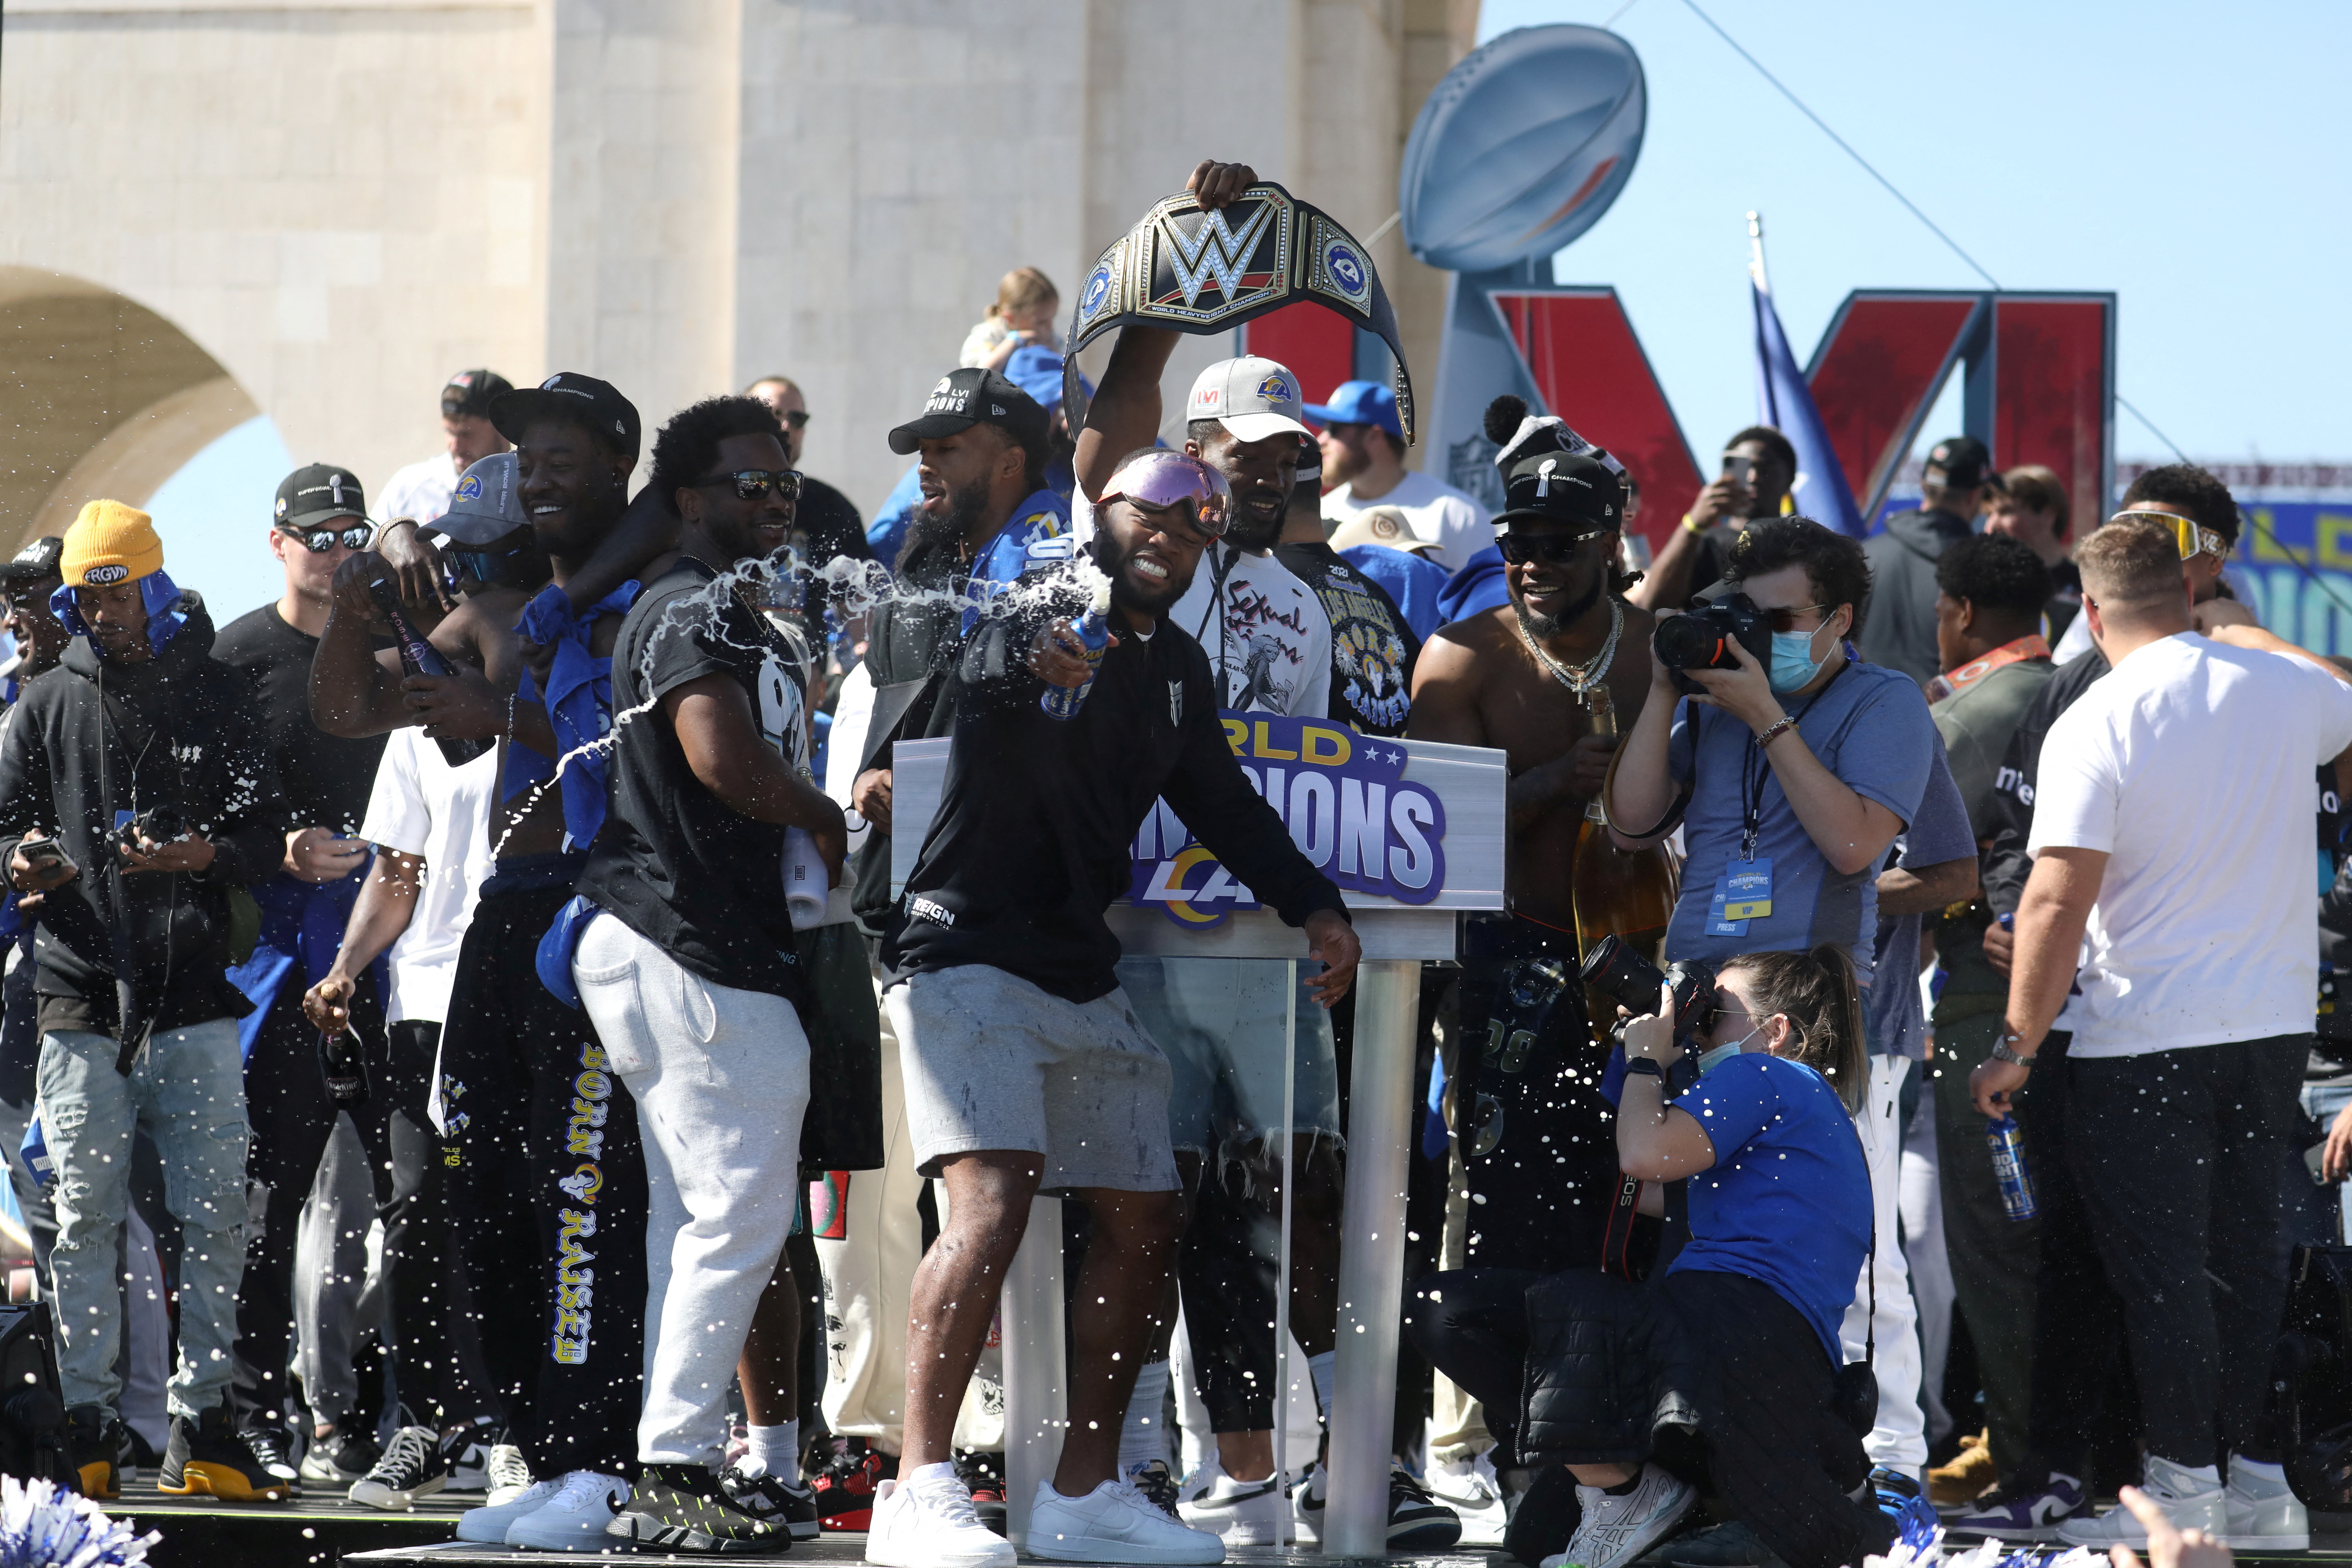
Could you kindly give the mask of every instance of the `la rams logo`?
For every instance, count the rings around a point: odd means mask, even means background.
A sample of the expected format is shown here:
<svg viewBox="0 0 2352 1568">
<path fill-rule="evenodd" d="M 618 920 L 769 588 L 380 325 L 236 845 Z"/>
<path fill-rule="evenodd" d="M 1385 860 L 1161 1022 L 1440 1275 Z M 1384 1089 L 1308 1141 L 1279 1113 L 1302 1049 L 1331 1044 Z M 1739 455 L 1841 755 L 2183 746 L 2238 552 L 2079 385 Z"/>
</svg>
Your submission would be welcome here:
<svg viewBox="0 0 2352 1568">
<path fill-rule="evenodd" d="M 1265 376 L 1256 387 L 1256 396 L 1278 403 L 1297 401 L 1298 394 L 1286 374 L 1276 372 Z"/>
<path fill-rule="evenodd" d="M 285 497 L 279 497 L 275 503 L 275 515 L 281 520 L 288 515 L 289 509 L 289 502 Z"/>
<path fill-rule="evenodd" d="M 479 474 L 467 473 L 460 481 L 455 492 L 456 498 L 469 500 L 479 500 L 483 494 L 483 485 Z"/>
<path fill-rule="evenodd" d="M 121 563 L 108 563 L 89 568 L 83 574 L 83 584 L 95 586 L 110 584 L 126 579 L 130 575 L 128 566 Z"/>
<path fill-rule="evenodd" d="M 1368 272 L 1363 263 L 1352 247 L 1344 241 L 1333 240 L 1325 247 L 1324 258 L 1326 269 L 1333 281 L 1350 297 L 1361 297 L 1367 290 Z"/>
<path fill-rule="evenodd" d="M 1112 268 L 1107 258 L 1098 263 L 1081 290 L 1079 307 L 1081 318 L 1090 320 L 1101 310 L 1111 290 Z"/>
</svg>

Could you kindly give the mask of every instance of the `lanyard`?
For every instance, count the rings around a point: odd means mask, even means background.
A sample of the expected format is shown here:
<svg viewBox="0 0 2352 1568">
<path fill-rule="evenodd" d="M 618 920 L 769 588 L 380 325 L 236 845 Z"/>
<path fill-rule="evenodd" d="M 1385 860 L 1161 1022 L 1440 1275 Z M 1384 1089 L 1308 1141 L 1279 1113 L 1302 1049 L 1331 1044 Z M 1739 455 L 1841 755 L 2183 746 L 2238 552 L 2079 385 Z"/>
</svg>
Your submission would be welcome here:
<svg viewBox="0 0 2352 1568">
<path fill-rule="evenodd" d="M 1769 763 L 1752 731 L 1742 755 L 1743 831 L 1740 856 L 1743 861 L 1753 862 L 1759 837 L 1765 788 L 1769 773 Z M 1842 662 L 1829 682 L 1788 717 L 1799 721 L 1823 697 L 1852 663 L 1851 659 Z"/>
</svg>

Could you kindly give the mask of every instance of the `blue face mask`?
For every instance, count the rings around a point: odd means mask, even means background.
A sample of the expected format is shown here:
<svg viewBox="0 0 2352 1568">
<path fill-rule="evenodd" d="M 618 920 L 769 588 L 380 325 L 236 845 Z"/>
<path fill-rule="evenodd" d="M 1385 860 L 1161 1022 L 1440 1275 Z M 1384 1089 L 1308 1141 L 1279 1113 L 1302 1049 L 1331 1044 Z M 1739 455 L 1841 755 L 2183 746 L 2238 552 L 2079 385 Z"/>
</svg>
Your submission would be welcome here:
<svg viewBox="0 0 2352 1568">
<path fill-rule="evenodd" d="M 1817 627 L 1811 632 L 1773 633 L 1771 637 L 1771 658 L 1769 672 L 1769 685 L 1774 692 L 1785 694 L 1800 691 L 1815 678 L 1827 659 L 1812 658 L 1813 641 L 1822 628 Z"/>
</svg>

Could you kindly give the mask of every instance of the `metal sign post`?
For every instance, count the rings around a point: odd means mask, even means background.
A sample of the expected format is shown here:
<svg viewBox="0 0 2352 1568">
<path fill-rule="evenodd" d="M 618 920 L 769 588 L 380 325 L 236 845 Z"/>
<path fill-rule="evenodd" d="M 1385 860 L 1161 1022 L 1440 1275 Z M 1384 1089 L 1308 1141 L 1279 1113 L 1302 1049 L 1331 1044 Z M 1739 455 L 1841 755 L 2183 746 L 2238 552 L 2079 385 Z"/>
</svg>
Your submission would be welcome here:
<svg viewBox="0 0 2352 1568">
<path fill-rule="evenodd" d="M 1299 847 L 1340 886 L 1361 944 L 1339 1283 L 1339 1309 L 1323 1551 L 1339 1558 L 1385 1555 L 1397 1346 L 1401 1336 L 1405 1211 L 1421 962 L 1454 957 L 1456 912 L 1503 908 L 1507 769 L 1500 751 L 1371 738 L 1318 721 L 1227 713 L 1224 726 L 1247 774 L 1284 818 Z M 1112 905 L 1108 921 L 1126 954 L 1307 960 L 1307 938 L 1250 898 L 1162 805 L 1139 835 L 1132 898 Z M 1040 1199 L 1003 1294 L 1009 1504 L 1018 1542 L 1026 1510 L 1013 1512 L 1057 1462 L 1064 1414 L 1058 1400 L 1064 1339 L 1057 1202 Z M 941 795 L 950 741 L 901 742 L 895 750 L 893 883 L 902 889 Z M 1276 1281 L 1277 1301 L 1287 1302 L 1287 1273 Z M 1051 1248 L 1052 1268 L 1032 1255 Z"/>
</svg>

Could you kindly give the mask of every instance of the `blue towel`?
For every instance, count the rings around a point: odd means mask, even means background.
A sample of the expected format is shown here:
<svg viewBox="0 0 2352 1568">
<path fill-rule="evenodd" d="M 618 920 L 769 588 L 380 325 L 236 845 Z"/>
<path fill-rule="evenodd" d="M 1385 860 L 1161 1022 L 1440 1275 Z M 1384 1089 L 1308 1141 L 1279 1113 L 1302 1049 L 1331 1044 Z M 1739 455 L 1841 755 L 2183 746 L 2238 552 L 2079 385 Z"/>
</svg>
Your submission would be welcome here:
<svg viewBox="0 0 2352 1568">
<path fill-rule="evenodd" d="M 326 884 L 309 883 L 284 872 L 249 889 L 262 915 L 260 934 L 249 960 L 226 971 L 227 979 L 254 1005 L 255 1011 L 238 1022 L 241 1058 L 247 1060 L 290 973 L 300 963 L 306 989 L 324 977 L 340 950 L 356 897 L 373 866 L 373 858 L 352 876 Z M 370 967 L 379 997 L 388 994 L 388 963 L 381 955 Z"/>
<path fill-rule="evenodd" d="M 557 914 L 536 948 L 535 965 L 539 976 L 550 993 L 571 1008 L 578 1009 L 583 1005 L 572 973 L 572 957 L 584 927 L 600 910 L 586 896 L 574 896 Z"/>
<path fill-rule="evenodd" d="M 183 593 L 160 567 L 140 580 L 142 605 L 149 616 L 148 633 L 152 652 L 159 654 L 186 622 L 186 614 L 176 607 Z M 89 628 L 79 614 L 74 587 L 63 585 L 53 591 L 48 601 L 51 610 L 72 637 L 89 637 Z M 103 647 L 93 637 L 90 646 L 103 657 Z"/>
<path fill-rule="evenodd" d="M 1449 618 L 1441 614 L 1440 603 L 1448 580 L 1444 568 L 1416 553 L 1378 544 L 1352 546 L 1339 552 L 1343 559 L 1386 591 L 1418 639 L 1424 641 Z"/>
<path fill-rule="evenodd" d="M 587 849 L 604 823 L 607 806 L 606 756 L 599 743 L 610 731 L 612 702 L 611 661 L 589 651 L 593 623 L 602 616 L 625 614 L 639 594 L 639 584 L 632 580 L 575 618 L 563 591 L 551 585 L 530 602 L 518 626 L 528 641 L 555 648 L 544 701 L 562 762 L 561 787 L 568 848 Z M 508 800 L 557 775 L 559 763 L 520 742 L 509 746 L 502 795 Z M 537 700 L 540 696 L 534 677 L 524 671 L 518 700 Z"/>
</svg>

